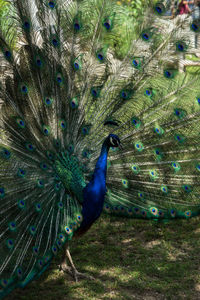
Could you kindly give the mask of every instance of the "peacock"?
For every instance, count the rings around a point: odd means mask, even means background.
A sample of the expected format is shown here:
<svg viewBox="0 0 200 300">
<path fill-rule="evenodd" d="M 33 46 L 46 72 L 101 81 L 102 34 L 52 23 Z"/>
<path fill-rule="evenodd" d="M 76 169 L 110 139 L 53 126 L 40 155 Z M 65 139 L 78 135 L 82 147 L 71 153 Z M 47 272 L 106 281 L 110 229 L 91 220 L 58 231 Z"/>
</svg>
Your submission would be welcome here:
<svg viewBox="0 0 200 300">
<path fill-rule="evenodd" d="M 24 287 L 30 282 L 38 278 L 48 267 L 55 256 L 63 252 L 60 270 L 69 271 L 76 281 L 85 275 L 77 271 L 70 254 L 69 245 L 72 238 L 82 236 L 101 215 L 102 211 L 111 215 L 161 222 L 178 218 L 189 219 L 200 214 L 200 78 L 198 74 L 181 71 L 183 55 L 195 50 L 192 39 L 200 33 L 200 19 L 184 15 L 169 19 L 164 16 L 169 6 L 168 1 L 155 1 L 130 24 L 125 7 L 111 0 L 14 0 L 8 1 L 10 8 L 8 15 L 1 19 L 0 41 L 2 74 L 0 88 L 0 98 L 3 102 L 1 110 L 0 155 L 0 185 L 1 215 L 0 226 L 1 286 L 0 297 L 4 297 L 17 287 Z M 124 37 L 118 36 L 123 28 Z M 8 24 L 7 30 L 2 29 L 4 24 Z M 72 267 L 67 267 L 66 258 Z"/>
</svg>

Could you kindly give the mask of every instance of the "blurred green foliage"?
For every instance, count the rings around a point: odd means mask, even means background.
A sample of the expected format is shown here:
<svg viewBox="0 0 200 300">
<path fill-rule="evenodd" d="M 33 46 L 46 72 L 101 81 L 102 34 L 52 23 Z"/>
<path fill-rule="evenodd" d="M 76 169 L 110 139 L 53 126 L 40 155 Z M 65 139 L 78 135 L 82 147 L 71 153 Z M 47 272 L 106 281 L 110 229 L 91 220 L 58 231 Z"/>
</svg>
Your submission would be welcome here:
<svg viewBox="0 0 200 300">
<path fill-rule="evenodd" d="M 0 0 L 0 29 L 1 33 L 12 48 L 14 48 L 16 43 L 16 29 L 14 25 L 13 27 L 14 20 L 9 16 L 13 16 L 14 12 L 12 7 L 11 4 L 4 0 Z"/>
</svg>

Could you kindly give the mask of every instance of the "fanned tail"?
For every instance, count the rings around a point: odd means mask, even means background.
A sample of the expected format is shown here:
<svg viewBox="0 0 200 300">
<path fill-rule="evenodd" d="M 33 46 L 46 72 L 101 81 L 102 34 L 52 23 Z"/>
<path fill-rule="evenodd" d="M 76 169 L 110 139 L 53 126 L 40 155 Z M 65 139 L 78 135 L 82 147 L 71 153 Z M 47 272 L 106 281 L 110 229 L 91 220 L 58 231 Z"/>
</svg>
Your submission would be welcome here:
<svg viewBox="0 0 200 300">
<path fill-rule="evenodd" d="M 178 73 L 178 56 L 190 48 L 189 38 L 193 29 L 191 24 L 178 17 L 174 22 L 161 19 L 155 8 L 149 8 L 146 15 L 142 17 L 136 31 L 127 21 L 127 10 L 106 0 L 78 1 L 43 0 L 25 1 L 15 0 L 12 4 L 14 17 L 10 28 L 15 27 L 16 41 L 14 49 L 8 35 L 0 32 L 0 48 L 3 54 L 2 61 L 8 70 L 4 81 L 0 87 L 0 97 L 4 102 L 2 110 L 2 132 L 0 148 L 1 162 L 0 170 L 1 228 L 1 248 L 0 252 L 3 262 L 0 270 L 1 274 L 2 297 L 18 286 L 24 286 L 43 272 L 65 242 L 71 239 L 74 231 L 80 226 L 82 219 L 81 213 L 83 198 L 82 191 L 90 179 L 103 142 L 110 132 L 117 134 L 121 140 L 123 149 L 113 149 L 109 155 L 105 210 L 112 213 L 119 212 L 128 216 L 147 218 L 158 218 L 191 217 L 199 214 L 199 172 L 200 168 L 199 145 L 199 113 L 200 103 L 199 76 Z M 119 28 L 123 30 L 127 43 L 117 44 Z"/>
</svg>

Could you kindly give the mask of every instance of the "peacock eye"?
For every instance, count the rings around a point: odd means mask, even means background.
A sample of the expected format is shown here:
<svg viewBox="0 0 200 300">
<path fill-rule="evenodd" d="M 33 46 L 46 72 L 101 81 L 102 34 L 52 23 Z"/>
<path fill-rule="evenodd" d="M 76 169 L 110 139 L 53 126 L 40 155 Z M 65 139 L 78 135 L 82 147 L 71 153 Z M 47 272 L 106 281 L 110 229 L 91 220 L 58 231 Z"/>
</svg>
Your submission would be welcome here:
<svg viewBox="0 0 200 300">
<path fill-rule="evenodd" d="M 110 20 L 108 20 L 103 23 L 104 27 L 108 30 L 111 28 L 111 24 Z"/>
<path fill-rule="evenodd" d="M 51 9 L 53 9 L 55 6 L 55 2 L 53 1 L 49 1 L 48 4 Z"/>
<path fill-rule="evenodd" d="M 155 6 L 157 7 L 155 8 L 158 13 L 161 14 L 162 12 L 161 8 L 159 6 Z"/>
<path fill-rule="evenodd" d="M 99 53 L 98 56 L 98 58 L 101 62 L 104 58 L 103 55 Z"/>
<path fill-rule="evenodd" d="M 74 63 L 74 67 L 77 71 L 79 68 L 79 64 L 78 63 Z"/>
<path fill-rule="evenodd" d="M 40 59 L 38 59 L 37 58 L 36 63 L 39 67 L 40 65 L 41 67 L 42 63 Z"/>
<path fill-rule="evenodd" d="M 58 45 L 58 40 L 54 38 L 52 41 L 53 44 L 56 48 Z"/>
<path fill-rule="evenodd" d="M 178 44 L 178 48 L 181 52 L 182 50 L 183 52 L 184 48 L 182 44 Z"/>
<path fill-rule="evenodd" d="M 138 65 L 138 61 L 134 59 L 132 62 L 135 67 L 139 66 Z"/>
<path fill-rule="evenodd" d="M 23 85 L 21 88 L 21 90 L 23 93 L 27 93 L 28 89 L 27 90 L 27 86 Z"/>
<path fill-rule="evenodd" d="M 7 57 L 5 58 L 10 58 L 11 56 L 11 52 L 7 50 L 4 52 L 4 55 Z"/>
<path fill-rule="evenodd" d="M 80 26 L 77 22 L 75 23 L 74 24 L 74 28 L 76 31 L 80 30 Z"/>
<path fill-rule="evenodd" d="M 146 33 L 145 33 L 142 35 L 143 39 L 148 40 L 149 39 L 149 35 Z"/>
<path fill-rule="evenodd" d="M 28 21 L 24 21 L 23 26 L 26 31 L 29 31 L 31 26 L 30 22 Z"/>
</svg>

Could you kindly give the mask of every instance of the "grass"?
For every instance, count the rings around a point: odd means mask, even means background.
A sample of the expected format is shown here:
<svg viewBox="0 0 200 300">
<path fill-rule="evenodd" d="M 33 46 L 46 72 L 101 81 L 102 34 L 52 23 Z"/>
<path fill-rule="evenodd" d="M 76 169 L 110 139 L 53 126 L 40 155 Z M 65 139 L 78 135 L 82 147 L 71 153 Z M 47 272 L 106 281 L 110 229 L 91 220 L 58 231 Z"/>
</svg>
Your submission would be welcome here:
<svg viewBox="0 0 200 300">
<path fill-rule="evenodd" d="M 23 289 L 17 289 L 5 299 L 7 300 L 34 300 L 38 299 L 53 300 L 81 300 L 118 299 L 157 300 L 164 299 L 168 300 L 179 299 L 200 299 L 200 258 L 199 254 L 200 242 L 200 217 L 188 220 L 179 220 L 173 221 L 167 224 L 160 224 L 148 221 L 111 217 L 106 215 L 102 215 L 98 222 L 79 240 L 74 239 L 71 243 L 71 253 L 75 264 L 78 270 L 89 274 L 95 277 L 95 281 L 83 280 L 75 283 L 69 275 L 59 272 L 57 265 L 59 264 L 60 258 L 59 256 L 54 260 L 48 270 L 41 276 L 39 280 L 33 282 Z"/>
</svg>

